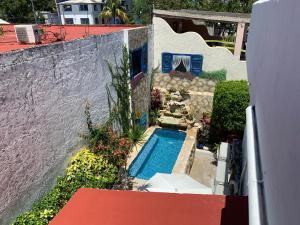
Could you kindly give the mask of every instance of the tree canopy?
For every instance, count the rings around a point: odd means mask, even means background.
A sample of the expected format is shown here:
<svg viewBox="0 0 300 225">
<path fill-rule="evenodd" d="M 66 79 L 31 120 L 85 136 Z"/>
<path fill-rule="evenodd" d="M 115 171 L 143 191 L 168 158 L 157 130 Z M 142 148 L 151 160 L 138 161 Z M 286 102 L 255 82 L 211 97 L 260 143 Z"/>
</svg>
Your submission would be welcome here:
<svg viewBox="0 0 300 225">
<path fill-rule="evenodd" d="M 252 8 L 252 4 L 257 0 L 226 0 L 228 1 L 220 0 L 133 0 L 133 7 L 132 14 L 136 21 L 146 24 L 150 21 L 151 10 L 153 7 L 157 9 L 172 10 L 186 9 L 207 10 L 212 11 L 233 12 L 246 13 L 250 13 Z"/>
<path fill-rule="evenodd" d="M 0 18 L 2 18 L 7 21 L 13 23 L 29 23 L 34 22 L 34 15 L 32 9 L 31 0 L 0 0 Z M 36 12 L 41 11 L 55 11 L 55 1 L 53 0 L 32 0 Z"/>
</svg>

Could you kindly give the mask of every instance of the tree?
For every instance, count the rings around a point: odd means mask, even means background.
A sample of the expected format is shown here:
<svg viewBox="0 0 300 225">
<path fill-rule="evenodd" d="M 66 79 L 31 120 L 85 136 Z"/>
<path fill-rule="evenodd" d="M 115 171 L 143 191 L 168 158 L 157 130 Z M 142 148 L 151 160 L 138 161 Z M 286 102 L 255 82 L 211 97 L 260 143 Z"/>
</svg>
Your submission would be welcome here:
<svg viewBox="0 0 300 225">
<path fill-rule="evenodd" d="M 32 9 L 31 0 L 0 0 L 0 17 L 12 23 L 33 23 L 34 21 L 34 15 L 32 11 Z M 55 1 L 53 0 L 32 0 L 36 12 L 41 11 L 54 11 L 55 9 Z"/>
<path fill-rule="evenodd" d="M 252 4 L 257 0 L 226 0 L 228 1 L 220 0 L 163 0 L 133 0 L 133 8 L 132 13 L 134 18 L 136 22 L 140 23 L 147 24 L 151 22 L 151 11 L 154 5 L 154 9 L 175 10 L 186 9 L 205 10 L 214 11 L 229 12 L 250 13 L 252 8 Z"/>
<path fill-rule="evenodd" d="M 143 24 L 147 24 L 151 23 L 151 11 L 153 6 L 152 5 L 152 0 L 134 0 L 133 3 L 132 13 L 134 18 L 134 20 L 136 23 Z"/>
<path fill-rule="evenodd" d="M 105 19 L 112 19 L 112 23 L 115 24 L 116 24 L 116 18 L 119 18 L 123 23 L 127 23 L 128 21 L 128 17 L 125 11 L 125 10 L 121 4 L 121 0 L 108 0 L 100 15 Z"/>
</svg>

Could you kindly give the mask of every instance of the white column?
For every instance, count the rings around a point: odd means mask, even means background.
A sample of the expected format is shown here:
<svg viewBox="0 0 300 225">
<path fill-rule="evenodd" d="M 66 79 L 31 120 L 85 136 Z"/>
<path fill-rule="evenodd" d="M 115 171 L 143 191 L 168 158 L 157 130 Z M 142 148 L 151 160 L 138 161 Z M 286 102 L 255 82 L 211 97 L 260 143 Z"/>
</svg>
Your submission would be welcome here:
<svg viewBox="0 0 300 225">
<path fill-rule="evenodd" d="M 240 58 L 244 37 L 246 25 L 245 23 L 238 23 L 236 35 L 235 45 L 234 52 L 234 56 L 238 57 L 239 58 Z"/>
</svg>

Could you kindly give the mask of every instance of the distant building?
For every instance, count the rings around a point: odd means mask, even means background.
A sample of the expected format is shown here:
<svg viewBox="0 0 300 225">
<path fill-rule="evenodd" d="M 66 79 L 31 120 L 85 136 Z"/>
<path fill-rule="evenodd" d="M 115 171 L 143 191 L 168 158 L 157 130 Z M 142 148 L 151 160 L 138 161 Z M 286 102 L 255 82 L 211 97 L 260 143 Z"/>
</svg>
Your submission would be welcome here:
<svg viewBox="0 0 300 225">
<path fill-rule="evenodd" d="M 59 17 L 57 13 L 55 12 L 56 13 L 46 11 L 43 11 L 39 12 L 44 20 L 45 24 L 59 24 Z"/>
<path fill-rule="evenodd" d="M 102 10 L 104 6 L 104 1 L 102 0 L 68 0 L 70 1 L 66 1 L 58 3 L 61 20 L 62 24 L 99 24 L 103 22 L 99 19 L 99 15 Z"/>
<path fill-rule="evenodd" d="M 10 23 L 0 18 L 0 24 L 8 24 Z"/>
</svg>

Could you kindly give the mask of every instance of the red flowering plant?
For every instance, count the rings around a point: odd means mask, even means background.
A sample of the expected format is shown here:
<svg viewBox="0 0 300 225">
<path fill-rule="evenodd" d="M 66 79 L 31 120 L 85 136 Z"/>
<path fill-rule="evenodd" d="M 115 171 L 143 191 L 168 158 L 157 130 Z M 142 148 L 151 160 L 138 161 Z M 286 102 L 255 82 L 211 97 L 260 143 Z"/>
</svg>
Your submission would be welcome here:
<svg viewBox="0 0 300 225">
<path fill-rule="evenodd" d="M 105 133 L 98 141 L 98 143 L 94 149 L 95 153 L 103 156 L 109 160 L 112 163 L 119 167 L 123 166 L 126 162 L 127 157 L 131 150 L 131 145 L 130 141 L 126 138 L 122 137 L 119 137 L 118 133 L 114 131 L 113 130 L 113 129 L 109 127 L 102 131 L 106 132 Z"/>
<path fill-rule="evenodd" d="M 98 126 L 93 125 L 91 118 L 90 109 L 90 105 L 87 103 L 85 111 L 86 116 L 86 120 L 88 131 L 87 133 L 80 134 L 80 136 L 83 140 L 88 146 L 90 150 L 94 152 L 95 154 L 100 155 L 109 161 L 109 163 L 112 163 L 120 168 L 125 165 L 126 165 L 126 161 L 127 157 L 131 150 L 134 143 L 127 138 L 119 136 L 121 135 L 112 129 L 112 124 L 110 121 L 105 123 L 104 125 Z M 127 136 L 126 132 L 124 135 Z"/>
<path fill-rule="evenodd" d="M 169 73 L 170 76 L 173 77 L 171 76 L 176 76 L 177 75 L 177 71 L 175 70 L 171 70 Z"/>
<path fill-rule="evenodd" d="M 162 104 L 161 97 L 161 93 L 159 89 L 153 89 L 151 92 L 151 110 L 156 111 L 161 108 Z"/>
</svg>

